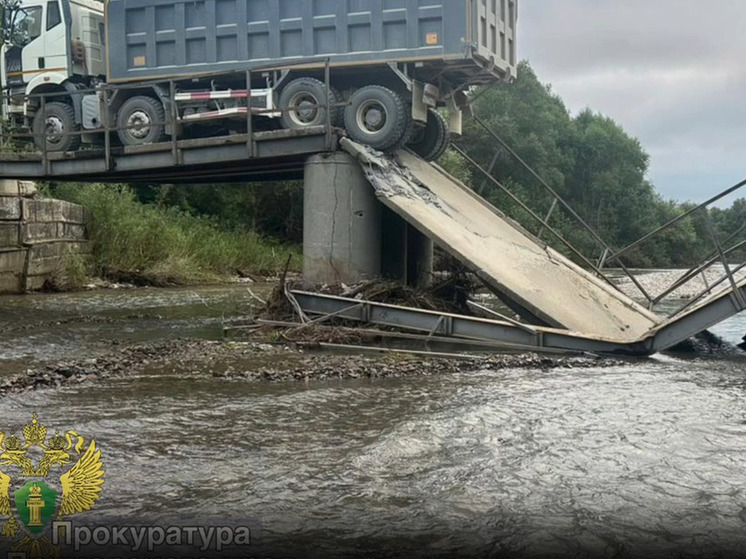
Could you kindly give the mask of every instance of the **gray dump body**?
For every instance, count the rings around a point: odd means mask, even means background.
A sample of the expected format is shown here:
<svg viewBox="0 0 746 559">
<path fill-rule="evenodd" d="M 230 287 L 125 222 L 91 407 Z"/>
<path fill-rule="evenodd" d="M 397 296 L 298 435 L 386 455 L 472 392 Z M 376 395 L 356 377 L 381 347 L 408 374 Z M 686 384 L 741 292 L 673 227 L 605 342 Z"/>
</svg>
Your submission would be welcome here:
<svg viewBox="0 0 746 559">
<path fill-rule="evenodd" d="M 323 63 L 328 58 L 335 69 L 367 68 L 391 62 L 425 62 L 417 67 L 423 78 L 444 75 L 457 82 L 484 83 L 515 74 L 515 34 L 518 0 L 109 0 L 107 4 L 107 70 L 109 82 L 117 82 L 178 77 L 213 72 L 284 66 L 301 62 Z"/>
</svg>

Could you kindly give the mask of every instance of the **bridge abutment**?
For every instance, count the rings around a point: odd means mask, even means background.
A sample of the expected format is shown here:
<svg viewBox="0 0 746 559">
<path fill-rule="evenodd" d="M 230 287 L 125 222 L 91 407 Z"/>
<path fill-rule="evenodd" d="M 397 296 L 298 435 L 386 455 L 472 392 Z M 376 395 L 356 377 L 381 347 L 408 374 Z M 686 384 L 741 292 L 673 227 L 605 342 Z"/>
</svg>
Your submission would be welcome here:
<svg viewBox="0 0 746 559">
<path fill-rule="evenodd" d="M 85 212 L 82 206 L 59 200 L 43 199 L 37 196 L 34 182 L 2 179 L 0 183 L 0 293 L 17 293 L 42 289 L 47 281 L 64 272 L 67 255 L 71 253 L 85 254 L 90 251 L 85 234 Z"/>
</svg>

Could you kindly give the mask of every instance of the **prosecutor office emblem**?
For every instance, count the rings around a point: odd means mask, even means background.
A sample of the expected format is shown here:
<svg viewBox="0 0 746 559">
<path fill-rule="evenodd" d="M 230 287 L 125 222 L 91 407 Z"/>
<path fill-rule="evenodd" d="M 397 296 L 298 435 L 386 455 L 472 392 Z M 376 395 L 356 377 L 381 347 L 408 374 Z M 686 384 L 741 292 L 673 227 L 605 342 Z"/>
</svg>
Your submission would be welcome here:
<svg viewBox="0 0 746 559">
<path fill-rule="evenodd" d="M 12 552 L 31 558 L 46 558 L 59 556 L 59 549 L 49 537 L 52 520 L 62 520 L 72 515 L 90 510 L 98 499 L 104 483 L 104 473 L 101 453 L 93 439 L 86 445 L 86 440 L 72 429 L 63 434 L 55 432 L 54 436 L 47 438 L 47 427 L 41 424 L 34 412 L 31 422 L 22 429 L 23 441 L 12 433 L 9 437 L 5 432 L 0 432 L 0 518 L 8 518 L 1 527 L 2 540 L 10 544 Z"/>
</svg>

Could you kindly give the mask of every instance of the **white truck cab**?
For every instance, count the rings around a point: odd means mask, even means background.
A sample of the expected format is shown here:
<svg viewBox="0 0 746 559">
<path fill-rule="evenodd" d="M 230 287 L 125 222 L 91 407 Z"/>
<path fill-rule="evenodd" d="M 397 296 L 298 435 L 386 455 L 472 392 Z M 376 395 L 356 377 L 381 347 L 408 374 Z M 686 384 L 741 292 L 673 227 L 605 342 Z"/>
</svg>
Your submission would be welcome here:
<svg viewBox="0 0 746 559">
<path fill-rule="evenodd" d="M 29 96 L 44 93 L 70 93 L 90 86 L 92 78 L 102 77 L 105 72 L 104 19 L 104 5 L 94 0 L 23 0 L 14 7 L 6 10 L 4 26 L 6 39 L 1 49 L 0 78 L 4 92 L 3 101 L 3 116 L 21 125 L 33 127 L 33 120 L 39 105 L 38 99 Z M 77 122 L 80 122 L 80 108 L 70 103 Z M 62 96 L 58 99 L 50 98 L 51 101 L 65 101 Z"/>
</svg>

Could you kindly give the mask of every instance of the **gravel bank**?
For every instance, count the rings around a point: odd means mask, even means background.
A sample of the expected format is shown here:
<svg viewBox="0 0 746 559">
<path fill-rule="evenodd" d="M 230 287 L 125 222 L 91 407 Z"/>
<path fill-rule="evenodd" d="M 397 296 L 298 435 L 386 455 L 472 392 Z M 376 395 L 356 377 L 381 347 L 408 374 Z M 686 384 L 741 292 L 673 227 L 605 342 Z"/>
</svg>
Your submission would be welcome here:
<svg viewBox="0 0 746 559">
<path fill-rule="evenodd" d="M 636 278 L 650 296 L 655 297 L 662 293 L 677 280 L 685 274 L 687 270 L 653 270 L 636 272 Z M 674 299 L 690 299 L 698 295 L 708 287 L 713 285 L 724 276 L 724 268 L 720 266 L 714 266 L 702 274 L 697 276 L 667 297 Z M 644 298 L 630 278 L 622 276 L 614 282 L 621 288 L 624 293 L 637 300 Z M 740 279 L 746 277 L 746 270 L 742 270 L 735 276 Z M 727 286 L 727 281 L 721 283 L 718 289 Z"/>
<path fill-rule="evenodd" d="M 455 359 L 412 357 L 405 354 L 389 354 L 382 356 L 364 356 L 302 351 L 289 346 L 255 343 L 217 342 L 178 340 L 137 345 L 122 349 L 102 358 L 54 363 L 7 378 L 0 385 L 0 395 L 14 394 L 42 388 L 50 388 L 154 371 L 175 370 L 181 375 L 209 375 L 229 381 L 265 382 L 318 381 L 344 379 L 393 378 L 405 376 L 427 376 L 460 372 L 521 368 L 540 369 L 604 367 L 622 365 L 628 362 L 619 360 L 570 357 L 551 357 L 533 354 L 513 355 L 491 355 L 477 358 Z"/>
</svg>

